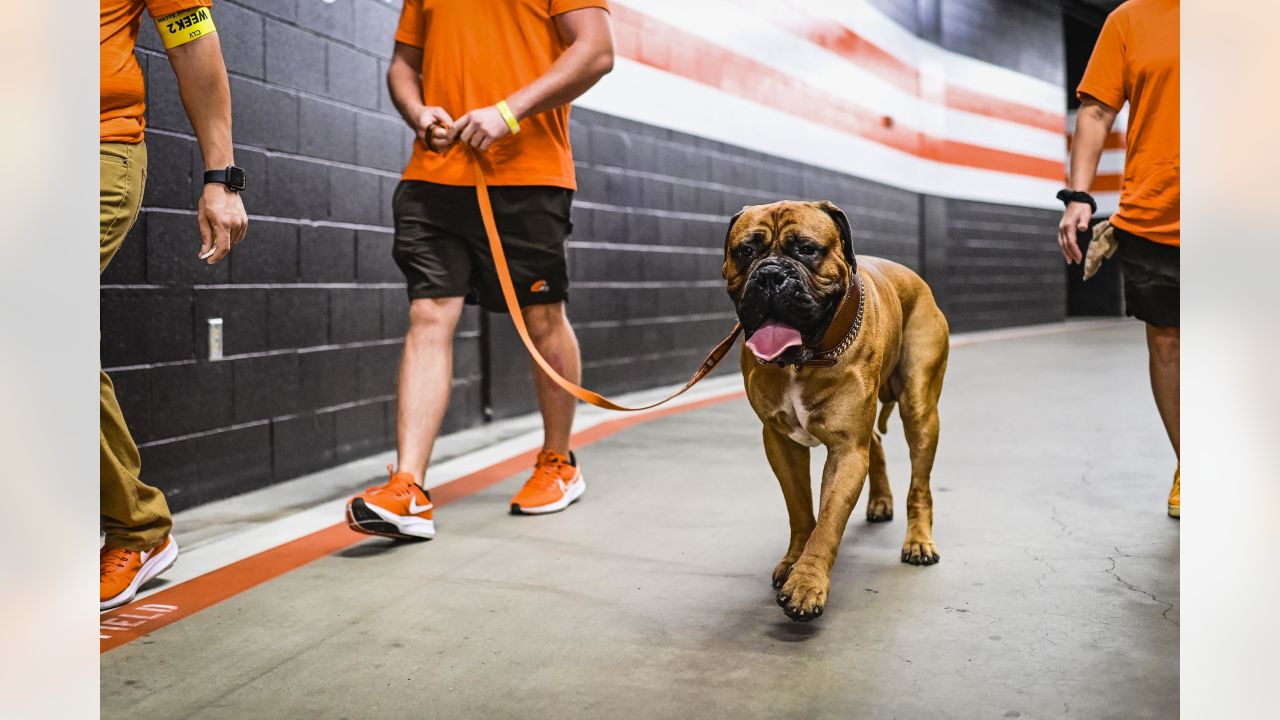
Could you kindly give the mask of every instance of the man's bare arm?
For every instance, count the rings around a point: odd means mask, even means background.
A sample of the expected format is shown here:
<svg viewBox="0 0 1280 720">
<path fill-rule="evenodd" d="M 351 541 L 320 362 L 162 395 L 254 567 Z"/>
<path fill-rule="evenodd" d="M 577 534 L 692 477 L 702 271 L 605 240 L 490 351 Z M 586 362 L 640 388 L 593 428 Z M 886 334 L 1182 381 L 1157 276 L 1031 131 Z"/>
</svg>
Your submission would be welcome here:
<svg viewBox="0 0 1280 720">
<path fill-rule="evenodd" d="M 234 163 L 231 126 L 231 101 L 228 80 L 218 35 L 214 33 L 167 50 L 170 62 L 176 75 L 183 104 L 200 146 L 206 170 L 222 169 Z M 198 211 L 198 218 L 201 241 L 199 253 L 201 257 L 214 250 L 207 260 L 209 264 L 217 263 L 243 238 L 247 229 L 247 218 L 240 195 L 218 182 L 204 185 Z"/>
<path fill-rule="evenodd" d="M 545 74 L 507 98 L 508 105 L 519 120 L 569 103 L 578 98 L 612 70 L 614 62 L 613 38 L 608 12 L 599 8 L 586 8 L 557 15 L 555 19 L 557 28 L 567 48 Z"/>
<path fill-rule="evenodd" d="M 388 71 L 387 81 L 392 102 L 404 120 L 414 132 L 418 140 L 432 150 L 438 152 L 443 151 L 449 143 L 449 133 L 454 121 L 443 108 L 424 104 L 421 72 L 423 49 L 396 41 Z M 433 136 L 429 145 L 425 132 L 434 125 Z"/>
<path fill-rule="evenodd" d="M 508 106 L 518 120 L 570 103 L 584 93 L 613 68 L 614 56 L 612 31 L 608 12 L 600 8 L 583 8 L 555 16 L 556 27 L 567 48 L 544 74 L 506 99 Z M 497 108 L 492 106 L 473 110 L 458 120 L 454 135 L 473 147 L 484 151 L 496 140 L 511 132 Z"/>
<path fill-rule="evenodd" d="M 1110 133 L 1118 112 L 1090 96 L 1085 96 L 1077 114 L 1076 127 L 1072 142 L 1071 163 L 1071 190 L 1088 192 L 1093 182 L 1106 140 Z"/>
<path fill-rule="evenodd" d="M 1089 96 L 1085 96 L 1077 114 L 1076 125 L 1071 148 L 1070 173 L 1070 188 L 1076 191 L 1089 192 L 1094 180 L 1106 139 L 1110 133 L 1118 111 Z M 1088 230 L 1092 209 L 1087 203 L 1073 202 L 1066 207 L 1059 228 L 1059 243 L 1064 257 L 1069 264 L 1083 261 L 1076 234 Z"/>
</svg>

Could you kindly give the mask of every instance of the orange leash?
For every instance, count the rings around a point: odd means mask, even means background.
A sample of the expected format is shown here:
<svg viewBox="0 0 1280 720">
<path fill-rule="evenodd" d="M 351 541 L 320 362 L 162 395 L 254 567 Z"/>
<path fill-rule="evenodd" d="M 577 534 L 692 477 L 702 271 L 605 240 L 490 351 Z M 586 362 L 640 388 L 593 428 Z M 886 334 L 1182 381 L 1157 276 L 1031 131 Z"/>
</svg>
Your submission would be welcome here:
<svg viewBox="0 0 1280 720">
<path fill-rule="evenodd" d="M 655 403 L 638 407 L 623 406 L 565 379 L 551 366 L 536 348 L 527 330 L 519 304 L 494 217 L 481 160 L 471 148 L 467 146 L 474 172 L 478 204 L 506 306 L 519 335 L 529 354 L 538 365 L 556 384 L 579 400 L 604 409 L 629 412 L 648 409 L 664 404 L 687 391 L 707 375 L 724 357 L 732 347 L 742 329 L 740 323 L 736 323 L 731 333 L 715 347 L 687 382 L 675 393 Z"/>
</svg>

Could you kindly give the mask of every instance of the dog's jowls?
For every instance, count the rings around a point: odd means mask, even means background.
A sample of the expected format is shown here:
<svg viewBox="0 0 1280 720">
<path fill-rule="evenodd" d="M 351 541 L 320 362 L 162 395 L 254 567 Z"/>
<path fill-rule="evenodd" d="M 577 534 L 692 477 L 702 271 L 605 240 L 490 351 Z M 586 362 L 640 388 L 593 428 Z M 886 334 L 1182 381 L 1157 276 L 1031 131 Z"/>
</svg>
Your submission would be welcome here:
<svg viewBox="0 0 1280 720">
<path fill-rule="evenodd" d="M 867 477 L 871 477 L 866 519 L 874 523 L 894 518 L 884 452 L 876 425 L 877 403 L 883 403 L 879 431 L 884 433 L 889 411 L 897 403 L 911 453 L 911 479 L 906 501 L 907 527 L 900 560 L 913 565 L 931 565 L 940 559 L 932 535 L 932 500 L 929 482 L 939 434 L 938 404 L 949 348 L 949 328 L 926 283 L 910 269 L 891 261 L 854 255 L 850 225 L 843 212 L 833 204 L 789 201 L 746 208 L 732 219 L 726 236 L 723 275 L 748 339 L 740 359 L 749 401 L 764 425 L 764 452 L 782 487 L 790 523 L 790 543 L 772 575 L 779 603 L 792 620 L 810 620 L 824 613 L 829 587 L 829 577 L 847 522 Z M 859 334 L 829 368 L 797 365 L 813 358 L 856 274 L 861 276 L 864 310 Z M 816 518 L 809 467 L 809 448 L 822 444 L 827 451 Z"/>
</svg>

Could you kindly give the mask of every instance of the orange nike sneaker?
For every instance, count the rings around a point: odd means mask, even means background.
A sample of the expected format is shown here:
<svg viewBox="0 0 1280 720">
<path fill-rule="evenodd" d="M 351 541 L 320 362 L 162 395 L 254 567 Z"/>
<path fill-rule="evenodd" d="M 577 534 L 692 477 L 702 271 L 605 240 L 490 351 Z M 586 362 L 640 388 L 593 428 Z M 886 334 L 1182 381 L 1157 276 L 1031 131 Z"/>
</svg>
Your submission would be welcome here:
<svg viewBox="0 0 1280 720">
<path fill-rule="evenodd" d="M 1172 487 L 1168 500 L 1168 513 L 1170 517 L 1176 518 L 1180 518 L 1180 466 L 1176 472 Z"/>
<path fill-rule="evenodd" d="M 416 483 L 411 473 L 395 473 L 392 467 L 388 466 L 391 477 L 386 484 L 368 489 L 348 502 L 346 510 L 348 526 L 354 531 L 366 534 L 403 539 L 432 539 L 435 533 L 432 512 L 433 505 L 428 493 Z"/>
<path fill-rule="evenodd" d="M 545 449 L 538 456 L 533 474 L 523 487 L 511 500 L 510 505 L 512 514 L 543 514 L 561 511 L 580 498 L 585 490 L 585 482 L 577 466 L 576 458 L 572 452 L 567 456 Z"/>
<path fill-rule="evenodd" d="M 164 572 L 175 563 L 178 552 L 178 545 L 170 535 L 160 544 L 148 551 L 137 551 L 121 548 L 111 548 L 104 545 L 100 550 L 100 612 L 120 606 L 132 601 L 141 587 Z"/>
</svg>

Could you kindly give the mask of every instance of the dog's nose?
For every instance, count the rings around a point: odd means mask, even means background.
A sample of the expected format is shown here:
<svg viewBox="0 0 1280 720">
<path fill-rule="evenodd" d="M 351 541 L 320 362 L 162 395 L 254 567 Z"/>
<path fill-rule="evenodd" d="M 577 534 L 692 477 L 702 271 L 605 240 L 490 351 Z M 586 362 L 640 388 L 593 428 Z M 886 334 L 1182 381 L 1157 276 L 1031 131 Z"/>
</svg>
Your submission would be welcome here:
<svg viewBox="0 0 1280 720">
<path fill-rule="evenodd" d="M 768 265 L 762 265 L 757 271 L 757 280 L 764 289 L 774 289 L 782 285 L 785 279 L 785 274 L 782 268 L 777 265 L 772 264 Z"/>
</svg>

